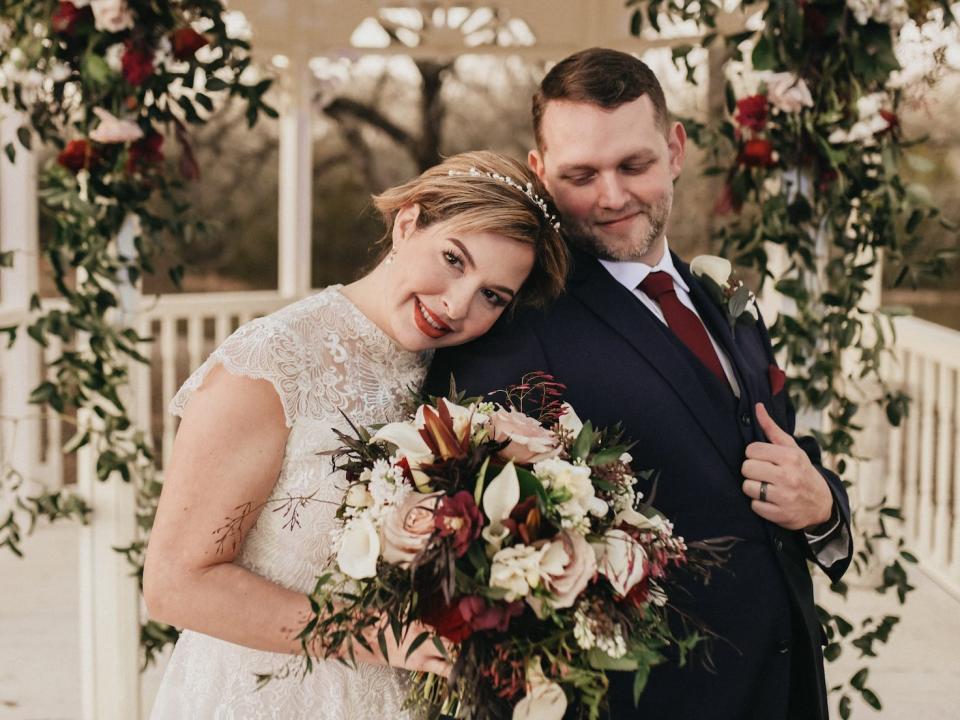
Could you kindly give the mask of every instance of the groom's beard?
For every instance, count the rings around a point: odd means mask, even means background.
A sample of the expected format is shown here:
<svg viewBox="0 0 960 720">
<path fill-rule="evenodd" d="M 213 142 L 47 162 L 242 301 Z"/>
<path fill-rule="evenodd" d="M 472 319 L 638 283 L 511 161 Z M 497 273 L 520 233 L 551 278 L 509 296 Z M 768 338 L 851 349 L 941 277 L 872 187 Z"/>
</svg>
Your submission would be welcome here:
<svg viewBox="0 0 960 720">
<path fill-rule="evenodd" d="M 627 212 L 641 212 L 647 221 L 645 226 L 634 228 L 631 237 L 620 239 L 604 233 L 601 226 L 597 226 L 596 221 L 581 223 L 571 222 L 566 218 L 561 218 L 567 238 L 573 246 L 599 259 L 613 261 L 641 261 L 649 252 L 656 241 L 663 235 L 672 206 L 672 192 L 665 194 L 654 206 L 644 205 L 632 208 Z"/>
</svg>

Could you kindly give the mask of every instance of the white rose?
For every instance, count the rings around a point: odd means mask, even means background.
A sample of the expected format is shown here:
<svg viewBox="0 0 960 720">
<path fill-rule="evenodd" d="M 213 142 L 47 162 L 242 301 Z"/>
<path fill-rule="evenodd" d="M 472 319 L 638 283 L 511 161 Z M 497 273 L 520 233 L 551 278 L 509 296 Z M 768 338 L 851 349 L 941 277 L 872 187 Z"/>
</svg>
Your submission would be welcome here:
<svg viewBox="0 0 960 720">
<path fill-rule="evenodd" d="M 114 43 L 107 48 L 104 54 L 104 59 L 109 68 L 116 73 L 122 72 L 122 58 L 125 51 L 123 43 Z"/>
<path fill-rule="evenodd" d="M 359 517 L 350 522 L 346 527 L 341 537 L 341 542 L 337 557 L 337 564 L 342 572 L 354 579 L 362 579 L 376 576 L 377 561 L 380 553 L 380 542 L 377 529 L 368 517 Z"/>
<path fill-rule="evenodd" d="M 643 547 L 624 531 L 613 529 L 606 532 L 602 544 L 594 544 L 599 572 L 606 577 L 619 595 L 624 596 L 646 575 L 646 556 Z"/>
<path fill-rule="evenodd" d="M 490 572 L 489 586 L 506 590 L 505 601 L 510 602 L 528 595 L 533 588 L 539 586 L 541 575 L 541 561 L 550 544 L 538 549 L 527 545 L 517 545 L 499 550 L 493 557 Z"/>
<path fill-rule="evenodd" d="M 97 127 L 88 136 L 96 142 L 106 144 L 124 143 L 137 141 L 143 137 L 143 132 L 137 124 L 116 118 L 107 110 L 98 107 L 93 110 L 100 121 Z"/>
<path fill-rule="evenodd" d="M 732 270 L 732 265 L 730 261 L 722 257 L 709 255 L 699 255 L 690 264 L 690 271 L 697 277 L 705 276 L 709 277 L 718 285 L 722 287 L 728 283 Z"/>
<path fill-rule="evenodd" d="M 575 527 L 588 513 L 601 517 L 606 514 L 608 508 L 605 502 L 595 496 L 595 490 L 590 477 L 590 468 L 583 465 L 574 465 L 558 458 L 552 458 L 535 463 L 534 472 L 545 488 L 557 501 L 557 509 L 564 521 L 564 527 Z"/>
<path fill-rule="evenodd" d="M 763 80 L 767 88 L 767 97 L 771 104 L 784 112 L 791 113 L 799 112 L 803 107 L 813 107 L 814 103 L 809 89 L 804 80 L 799 78 L 794 73 L 782 72 L 766 74 Z"/>
<path fill-rule="evenodd" d="M 105 32 L 114 33 L 133 28 L 134 24 L 133 16 L 125 0 L 90 0 L 90 4 L 95 20 L 96 29 Z"/>
</svg>

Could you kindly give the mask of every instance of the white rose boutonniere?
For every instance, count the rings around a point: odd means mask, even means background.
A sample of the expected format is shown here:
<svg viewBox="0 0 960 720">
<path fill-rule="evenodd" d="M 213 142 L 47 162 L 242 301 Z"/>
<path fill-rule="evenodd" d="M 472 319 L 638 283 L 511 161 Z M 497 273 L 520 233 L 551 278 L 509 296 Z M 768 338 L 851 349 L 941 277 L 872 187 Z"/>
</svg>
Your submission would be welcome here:
<svg viewBox="0 0 960 720">
<path fill-rule="evenodd" d="M 737 322 L 746 323 L 756 322 L 759 318 L 755 295 L 746 287 L 742 281 L 732 276 L 732 264 L 725 258 L 709 255 L 699 255 L 690 264 L 691 273 L 700 279 L 708 293 L 725 313 L 732 332 L 734 333 Z"/>
</svg>

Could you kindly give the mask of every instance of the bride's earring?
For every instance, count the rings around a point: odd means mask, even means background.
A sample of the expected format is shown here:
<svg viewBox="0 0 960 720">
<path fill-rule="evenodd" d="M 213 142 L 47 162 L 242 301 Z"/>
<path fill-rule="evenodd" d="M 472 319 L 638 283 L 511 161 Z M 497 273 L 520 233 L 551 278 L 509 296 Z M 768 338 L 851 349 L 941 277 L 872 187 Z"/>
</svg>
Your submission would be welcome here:
<svg viewBox="0 0 960 720">
<path fill-rule="evenodd" d="M 392 264 L 396 257 L 397 253 L 397 250 L 394 246 L 383 262 L 385 266 Z"/>
</svg>

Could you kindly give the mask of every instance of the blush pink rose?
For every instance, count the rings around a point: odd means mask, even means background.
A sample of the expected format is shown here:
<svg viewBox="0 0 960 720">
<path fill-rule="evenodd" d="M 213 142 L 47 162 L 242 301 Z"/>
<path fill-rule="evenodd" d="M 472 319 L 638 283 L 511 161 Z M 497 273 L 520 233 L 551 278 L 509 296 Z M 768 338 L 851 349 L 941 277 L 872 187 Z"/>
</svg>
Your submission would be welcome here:
<svg viewBox="0 0 960 720">
<path fill-rule="evenodd" d="M 418 492 L 410 492 L 401 503 L 386 514 L 381 528 L 382 556 L 385 561 L 408 568 L 413 559 L 426 545 L 435 528 L 435 515 L 437 504 L 442 493 L 422 494 Z"/>
<path fill-rule="evenodd" d="M 498 442 L 511 441 L 500 452 L 501 457 L 519 464 L 529 464 L 559 455 L 561 447 L 555 434 L 543 426 L 535 419 L 514 409 L 507 410 L 501 409 L 492 414 L 490 421 L 492 437 Z"/>
<path fill-rule="evenodd" d="M 546 600 L 553 608 L 570 608 L 594 576 L 598 570 L 595 550 L 583 536 L 576 532 L 564 531 L 550 542 L 557 545 L 557 552 L 561 548 L 566 555 L 566 559 L 559 571 L 552 568 L 545 573 L 542 578 L 545 587 L 551 592 L 550 599 L 532 596 L 526 599 L 538 616 L 542 616 L 542 603 Z M 550 562 L 545 562 L 544 566 L 549 566 Z"/>
</svg>

